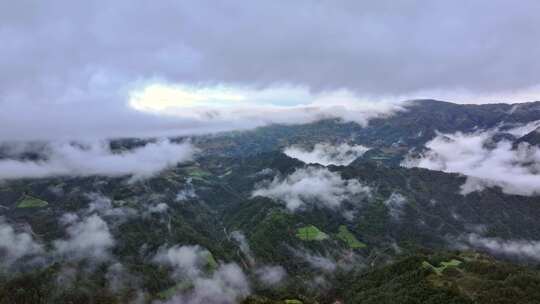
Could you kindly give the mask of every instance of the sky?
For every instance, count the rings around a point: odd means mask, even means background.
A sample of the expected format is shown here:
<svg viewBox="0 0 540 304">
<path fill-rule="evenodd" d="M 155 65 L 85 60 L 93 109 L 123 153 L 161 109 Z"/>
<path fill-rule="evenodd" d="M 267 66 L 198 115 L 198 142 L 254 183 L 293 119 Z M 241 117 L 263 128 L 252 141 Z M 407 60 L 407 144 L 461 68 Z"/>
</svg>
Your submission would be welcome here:
<svg viewBox="0 0 540 304">
<path fill-rule="evenodd" d="M 168 1 L 60 1 L 0 0 L 0 114 L 0 141 L 92 137 L 148 136 L 203 133 L 246 128 L 274 122 L 303 122 L 325 117 L 339 107 L 337 117 L 354 109 L 366 118 L 396 111 L 394 103 L 405 99 L 433 98 L 462 103 L 521 102 L 540 99 L 540 39 L 539 2 L 534 0 L 512 1 L 490 0 L 464 1 L 326 1 Z"/>
</svg>

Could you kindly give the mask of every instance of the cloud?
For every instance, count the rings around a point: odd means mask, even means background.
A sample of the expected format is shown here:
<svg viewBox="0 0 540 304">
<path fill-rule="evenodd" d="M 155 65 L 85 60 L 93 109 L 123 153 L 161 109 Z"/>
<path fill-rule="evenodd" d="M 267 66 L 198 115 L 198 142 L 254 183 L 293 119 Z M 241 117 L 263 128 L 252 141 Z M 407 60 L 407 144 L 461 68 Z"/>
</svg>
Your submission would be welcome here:
<svg viewBox="0 0 540 304">
<path fill-rule="evenodd" d="M 405 204 L 407 204 L 407 199 L 402 195 L 396 192 L 394 192 L 382 203 L 389 209 L 389 213 L 391 217 L 395 219 L 399 219 L 402 215 Z"/>
<path fill-rule="evenodd" d="M 94 192 L 86 195 L 91 201 L 87 208 L 84 212 L 88 215 L 95 213 L 105 218 L 111 218 L 114 220 L 114 224 L 117 225 L 123 223 L 127 218 L 133 217 L 137 215 L 137 211 L 133 208 L 120 206 L 120 207 L 113 206 L 113 203 L 111 199 L 99 193 Z M 64 218 L 69 215 L 64 214 Z"/>
<path fill-rule="evenodd" d="M 132 288 L 140 283 L 138 278 L 129 272 L 125 266 L 119 262 L 115 262 L 108 266 L 107 271 L 105 274 L 105 278 L 107 281 L 107 287 L 116 294 L 128 288 Z"/>
<path fill-rule="evenodd" d="M 363 155 L 369 148 L 359 145 L 350 145 L 347 143 L 343 143 L 337 146 L 326 143 L 318 143 L 310 150 L 306 150 L 301 147 L 294 146 L 288 147 L 283 151 L 287 156 L 298 159 L 305 163 L 317 163 L 325 166 L 332 165 L 348 165 L 357 158 Z"/>
<path fill-rule="evenodd" d="M 225 264 L 220 266 L 210 277 L 198 277 L 193 280 L 193 288 L 187 292 L 178 294 L 164 303 L 171 304 L 233 304 L 238 303 L 250 293 L 250 288 L 247 278 L 239 266 L 235 264 Z"/>
<path fill-rule="evenodd" d="M 31 234 L 27 232 L 17 232 L 10 224 L 6 222 L 4 218 L 0 216 L 0 265 L 7 267 L 11 265 L 22 258 L 34 256 L 42 254 L 44 251 L 43 246 L 34 240 Z"/>
<path fill-rule="evenodd" d="M 282 266 L 276 265 L 258 265 L 250 247 L 247 239 L 244 233 L 238 230 L 232 232 L 231 236 L 238 246 L 240 250 L 247 259 L 250 267 L 254 269 L 253 271 L 258 281 L 268 287 L 274 287 L 280 285 L 283 281 L 287 275 L 286 271 Z"/>
<path fill-rule="evenodd" d="M 255 264 L 255 259 L 248 242 L 246 237 L 243 232 L 239 231 L 233 231 L 231 234 L 232 239 L 237 243 L 240 250 L 248 260 L 250 264 L 250 266 Z"/>
<path fill-rule="evenodd" d="M 485 250 L 496 254 L 512 256 L 537 260 L 540 260 L 540 241 L 516 240 L 505 240 L 498 238 L 488 237 L 484 237 L 474 233 L 467 235 L 466 242 L 471 246 Z"/>
<path fill-rule="evenodd" d="M 304 257 L 308 263 L 315 268 L 328 272 L 332 272 L 337 268 L 336 263 L 328 258 L 322 256 L 312 255 L 308 255 Z"/>
<path fill-rule="evenodd" d="M 207 303 L 211 304 L 216 303 L 231 304 L 236 303 L 246 297 L 250 292 L 250 287 L 247 278 L 241 268 L 237 265 L 233 263 L 219 265 L 215 270 L 208 270 L 208 259 L 209 251 L 197 245 L 191 246 L 180 246 L 176 246 L 160 248 L 153 259 L 157 263 L 166 265 L 172 267 L 174 271 L 173 273 L 175 280 L 187 280 L 191 283 L 192 287 L 187 290 L 180 291 L 169 300 L 162 303 L 177 304 L 200 304 Z"/>
<path fill-rule="evenodd" d="M 50 143 L 45 151 L 46 159 L 37 161 L 8 159 L 0 160 L 0 179 L 39 178 L 58 176 L 90 176 L 94 175 L 117 176 L 132 176 L 132 179 L 139 179 L 149 177 L 180 162 L 186 161 L 191 159 L 195 151 L 194 147 L 188 143 L 175 144 L 167 140 L 163 140 L 124 152 L 115 152 L 111 151 L 107 142 L 91 142 L 84 145 L 65 143 Z"/>
<path fill-rule="evenodd" d="M 80 219 L 80 218 L 77 214 L 73 213 L 64 213 L 61 217 L 60 215 L 59 221 L 62 225 L 66 226 L 71 225 L 79 221 Z"/>
<path fill-rule="evenodd" d="M 265 168 L 251 175 L 250 177 L 258 177 L 271 176 L 275 174 L 275 171 L 273 169 L 269 168 Z"/>
<path fill-rule="evenodd" d="M 195 190 L 194 186 L 192 182 L 192 178 L 187 178 L 186 183 L 183 187 L 177 194 L 175 200 L 178 201 L 184 201 L 197 198 L 198 197 L 195 191 Z"/>
<path fill-rule="evenodd" d="M 77 260 L 88 259 L 97 262 L 109 260 L 111 256 L 111 249 L 115 243 L 106 222 L 102 220 L 100 216 L 95 214 L 85 218 L 67 227 L 67 238 L 63 240 L 57 240 L 53 242 L 56 255 L 69 260 Z"/>
<path fill-rule="evenodd" d="M 202 271 L 202 267 L 207 263 L 207 258 L 210 253 L 205 249 L 197 245 L 189 246 L 178 246 L 167 247 L 161 247 L 152 260 L 156 263 L 166 265 L 171 267 L 174 269 L 175 277 L 186 277 L 190 278 L 200 276 Z"/>
<path fill-rule="evenodd" d="M 491 138 L 496 131 L 481 131 L 476 133 L 466 134 L 461 133 L 449 134 L 440 134 L 425 145 L 429 150 L 418 158 L 409 157 L 401 164 L 408 167 L 418 167 L 447 172 L 461 173 L 469 177 L 461 189 L 462 195 L 475 191 L 479 191 L 487 187 L 497 186 L 501 187 L 503 192 L 510 194 L 527 195 L 540 195 L 540 148 L 523 143 L 514 149 L 512 143 L 505 140 L 494 143 Z"/>
<path fill-rule="evenodd" d="M 271 287 L 280 285 L 283 282 L 287 275 L 287 273 L 282 266 L 264 266 L 255 270 L 255 274 L 257 275 L 257 279 L 266 286 L 270 286 Z"/>
<path fill-rule="evenodd" d="M 151 213 L 165 213 L 169 208 L 169 206 L 165 203 L 158 203 L 158 204 L 150 206 L 148 209 L 148 212 Z"/>
<path fill-rule="evenodd" d="M 252 196 L 265 196 L 283 202 L 289 210 L 294 211 L 304 206 L 313 204 L 324 207 L 334 209 L 339 207 L 341 203 L 355 195 L 368 195 L 370 192 L 370 188 L 361 184 L 356 180 L 343 180 L 339 174 L 332 172 L 325 168 L 308 167 L 304 169 L 298 169 L 291 174 L 285 177 L 276 177 L 270 182 L 264 185 L 258 185 L 252 193 Z"/>
<path fill-rule="evenodd" d="M 521 125 L 519 125 L 504 131 L 506 133 L 512 134 L 516 137 L 520 137 L 525 135 L 535 130 L 539 130 L 537 129 L 540 128 L 540 120 L 535 120 L 537 121 L 532 121 L 528 123 Z"/>
<path fill-rule="evenodd" d="M 332 273 L 337 269 L 338 265 L 334 260 L 330 258 L 325 256 L 312 254 L 304 250 L 300 250 L 291 248 L 293 254 L 307 262 L 310 266 L 314 268 L 322 271 L 328 273 Z"/>
</svg>

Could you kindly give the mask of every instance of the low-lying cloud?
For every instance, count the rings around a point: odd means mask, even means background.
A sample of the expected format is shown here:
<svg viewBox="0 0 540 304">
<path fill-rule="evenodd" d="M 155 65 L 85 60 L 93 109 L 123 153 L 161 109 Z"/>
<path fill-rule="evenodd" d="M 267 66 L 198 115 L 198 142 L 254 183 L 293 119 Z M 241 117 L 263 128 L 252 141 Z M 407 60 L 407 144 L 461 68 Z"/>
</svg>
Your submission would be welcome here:
<svg viewBox="0 0 540 304">
<path fill-rule="evenodd" d="M 148 212 L 151 213 L 158 213 L 158 214 L 167 212 L 169 208 L 169 206 L 165 203 L 157 203 L 159 204 L 152 205 L 149 207 L 148 208 Z"/>
<path fill-rule="evenodd" d="M 429 150 L 418 158 L 409 157 L 401 164 L 407 167 L 419 167 L 434 170 L 465 174 L 468 178 L 461 190 L 462 194 L 478 191 L 488 187 L 496 186 L 501 187 L 502 191 L 509 194 L 526 195 L 540 195 L 540 148 L 522 142 L 518 147 L 514 148 L 512 142 L 505 140 L 496 143 L 492 141 L 493 131 L 484 131 L 469 134 L 458 133 L 452 134 L 440 134 L 425 145 Z"/>
<path fill-rule="evenodd" d="M 209 251 L 197 245 L 192 246 L 183 246 L 161 247 L 153 260 L 156 263 L 168 266 L 173 269 L 173 278 L 179 282 L 190 282 L 192 287 L 185 290 L 181 290 L 169 300 L 162 303 L 175 304 L 218 304 L 230 304 L 237 303 L 244 298 L 250 293 L 250 287 L 247 277 L 239 266 L 233 263 L 218 265 L 216 269 L 209 269 Z"/>
<path fill-rule="evenodd" d="M 210 253 L 205 249 L 197 245 L 191 246 L 183 246 L 161 247 L 156 254 L 153 259 L 154 262 L 160 264 L 170 266 L 174 271 L 174 276 L 178 278 L 185 277 L 193 277 L 201 275 L 202 269 L 205 264 Z"/>
<path fill-rule="evenodd" d="M 248 241 L 245 235 L 242 231 L 236 230 L 231 233 L 231 236 L 238 246 L 238 247 L 247 260 L 249 265 L 248 265 L 253 271 L 258 282 L 264 286 L 272 288 L 280 285 L 287 276 L 287 271 L 282 266 L 276 265 L 262 265 L 258 263 L 254 256 Z"/>
<path fill-rule="evenodd" d="M 288 147 L 283 151 L 287 156 L 298 159 L 306 164 L 315 163 L 326 166 L 331 165 L 348 165 L 357 158 L 363 155 L 363 154 L 370 149 L 361 145 L 351 145 L 347 143 L 343 143 L 339 145 L 334 145 L 327 143 L 317 143 L 311 150 L 307 150 L 301 147 L 295 146 Z"/>
<path fill-rule="evenodd" d="M 14 229 L 13 226 L 6 222 L 4 218 L 0 216 L 0 265 L 5 266 L 10 266 L 18 260 L 25 257 L 40 255 L 44 252 L 43 246 L 34 240 L 31 234 L 23 231 L 19 232 Z"/>
<path fill-rule="evenodd" d="M 277 200 L 284 203 L 289 210 L 294 211 L 307 205 L 316 205 L 333 209 L 337 208 L 346 200 L 355 195 L 363 194 L 367 196 L 370 192 L 370 188 L 353 179 L 349 180 L 345 180 L 337 173 L 332 172 L 325 168 L 310 167 L 299 169 L 285 177 L 276 176 L 270 183 L 258 185 L 252 193 L 252 196 L 262 196 Z"/>
<path fill-rule="evenodd" d="M 176 295 L 165 303 L 172 304 L 233 304 L 238 303 L 250 293 L 249 283 L 241 268 L 235 264 L 231 263 L 218 266 L 220 267 L 208 277 L 198 277 L 193 280 L 193 288 L 187 292 L 181 293 Z"/>
<path fill-rule="evenodd" d="M 107 284 L 108 289 L 115 293 L 119 293 L 128 288 L 132 288 L 135 286 L 139 286 L 140 282 L 140 278 L 130 272 L 126 266 L 119 262 L 115 262 L 108 266 L 107 271 L 105 277 Z M 133 301 L 129 303 L 136 304 L 141 302 Z M 137 292 L 142 293 L 142 291 L 140 290 Z"/>
<path fill-rule="evenodd" d="M 285 269 L 281 266 L 277 265 L 262 265 L 257 262 L 250 247 L 248 240 L 244 233 L 242 231 L 236 230 L 231 233 L 231 237 L 237 244 L 240 250 L 247 260 L 249 266 L 253 271 L 258 282 L 262 284 L 263 286 L 272 288 L 277 286 L 281 284 L 286 277 L 287 273 Z"/>
<path fill-rule="evenodd" d="M 110 198 L 99 193 L 92 192 L 86 195 L 91 201 L 87 208 L 84 212 L 89 215 L 95 213 L 106 219 L 112 219 L 112 222 L 116 225 L 123 223 L 126 220 L 137 215 L 137 210 L 130 207 L 120 206 L 114 206 L 113 202 Z"/>
<path fill-rule="evenodd" d="M 255 265 L 255 259 L 250 247 L 247 239 L 244 233 L 240 231 L 233 231 L 231 234 L 231 238 L 236 242 L 240 250 L 246 258 L 251 266 Z"/>
<path fill-rule="evenodd" d="M 327 257 L 326 257 L 319 255 L 314 255 L 306 252 L 302 252 L 298 255 L 303 259 L 311 266 L 316 269 L 320 270 L 324 272 L 330 272 L 328 273 L 334 272 L 337 268 L 337 263 L 333 260 Z"/>
<path fill-rule="evenodd" d="M 473 232 L 466 237 L 466 243 L 471 246 L 488 251 L 495 254 L 511 256 L 522 258 L 532 259 L 540 261 L 540 241 L 518 240 L 505 240 L 493 237 L 484 237 Z"/>
<path fill-rule="evenodd" d="M 286 270 L 281 266 L 263 266 L 256 269 L 255 273 L 257 276 L 258 281 L 267 286 L 271 287 L 280 285 L 284 280 L 286 278 L 287 274 Z"/>
<path fill-rule="evenodd" d="M 525 135 L 531 132 L 540 128 L 540 120 L 536 120 L 522 125 L 516 126 L 504 131 L 505 132 L 513 135 L 517 137 L 520 137 Z"/>
<path fill-rule="evenodd" d="M 107 224 L 99 215 L 95 214 L 74 223 L 67 227 L 67 238 L 62 240 L 57 240 L 53 242 L 55 250 L 55 254 L 65 259 L 72 260 L 80 260 L 87 259 L 98 262 L 110 259 L 111 255 L 111 250 L 115 242 Z"/>
<path fill-rule="evenodd" d="M 175 199 L 177 201 L 186 201 L 191 199 L 195 199 L 198 197 L 196 193 L 195 188 L 192 182 L 192 178 L 191 177 L 186 180 L 186 182 L 183 186 L 178 192 Z"/>
<path fill-rule="evenodd" d="M 107 142 L 93 142 L 83 145 L 67 143 L 50 143 L 47 147 L 44 160 L 26 160 L 6 159 L 0 160 L 0 180 L 26 178 L 41 178 L 57 176 L 91 176 L 95 175 L 114 176 L 131 176 L 133 180 L 150 177 L 155 174 L 178 163 L 192 159 L 196 149 L 189 143 L 173 143 L 167 140 L 163 140 L 124 152 L 112 152 Z"/>
<path fill-rule="evenodd" d="M 396 192 L 394 192 L 383 202 L 386 207 L 388 208 L 390 216 L 394 219 L 397 220 L 400 218 L 403 213 L 403 209 L 406 203 L 407 203 L 407 199 L 402 195 Z"/>
</svg>

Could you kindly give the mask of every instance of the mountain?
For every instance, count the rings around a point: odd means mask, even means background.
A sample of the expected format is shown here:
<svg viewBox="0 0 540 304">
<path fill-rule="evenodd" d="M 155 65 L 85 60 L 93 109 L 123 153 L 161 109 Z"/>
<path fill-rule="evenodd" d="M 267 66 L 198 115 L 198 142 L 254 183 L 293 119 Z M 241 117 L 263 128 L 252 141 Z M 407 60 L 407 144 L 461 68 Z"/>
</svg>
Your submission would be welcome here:
<svg viewBox="0 0 540 304">
<path fill-rule="evenodd" d="M 138 179 L 131 176 L 65 176 L 5 180 L 0 185 L 0 235 L 11 243 L 0 247 L 0 303 L 149 303 L 153 301 L 199 303 L 329 303 L 340 301 L 346 303 L 534 303 L 540 301 L 538 290 L 540 275 L 535 266 L 539 258 L 540 211 L 537 193 L 514 193 L 503 179 L 482 183 L 464 173 L 402 165 L 405 159 L 414 157 L 435 158 L 436 147 L 428 144 L 438 137 L 442 143 L 458 142 L 454 134 L 479 134 L 483 136 L 477 149 L 490 155 L 501 149 L 498 143 L 508 143 L 508 153 L 518 153 L 519 142 L 533 149 L 538 132 L 528 130 L 527 126 L 540 120 L 540 102 L 521 104 L 461 105 L 431 100 L 412 101 L 405 110 L 388 117 L 374 119 L 366 126 L 335 120 L 325 120 L 303 125 L 273 125 L 252 130 L 186 138 L 174 138 L 173 143 L 188 140 L 200 150 L 193 160 L 176 163 L 154 175 Z M 344 149 L 361 145 L 369 149 L 365 153 L 345 151 L 351 162 L 325 165 L 304 162 L 283 151 L 293 145 L 309 152 L 320 142 L 335 146 L 345 143 Z M 22 155 L 3 147 L 3 160 L 47 162 L 47 142 Z M 108 144 L 116 154 L 146 146 L 152 139 L 119 139 Z M 535 172 L 521 170 L 538 164 L 528 157 L 528 162 L 518 169 L 521 177 L 535 178 Z M 475 182 L 473 189 L 463 190 Z"/>
<path fill-rule="evenodd" d="M 538 271 L 498 261 L 487 256 L 469 252 L 459 253 L 441 252 L 437 253 L 425 253 L 399 258 L 391 264 L 383 266 L 374 270 L 340 276 L 337 280 L 342 287 L 330 291 L 318 302 L 330 303 L 338 301 L 342 303 L 458 303 L 535 303 L 540 295 L 538 293 L 539 275 Z M 254 296 L 247 299 L 244 303 L 300 303 L 284 300 L 273 300 L 268 298 Z M 311 303 L 308 299 L 305 303 Z"/>
<path fill-rule="evenodd" d="M 501 127 L 503 131 L 517 125 L 537 121 L 540 117 L 540 101 L 528 103 L 508 104 L 465 105 L 433 100 L 417 100 L 409 102 L 405 109 L 385 118 L 376 118 L 371 120 L 368 126 L 364 127 L 352 122 L 345 122 L 338 120 L 323 120 L 309 124 L 299 125 L 277 125 L 266 127 L 261 127 L 251 131 L 233 132 L 215 136 L 205 136 L 194 138 L 194 142 L 204 148 L 205 153 L 233 156 L 243 156 L 270 151 L 280 150 L 292 144 L 301 145 L 313 145 L 320 142 L 348 142 L 368 146 L 389 157 L 396 156 L 400 158 L 411 148 L 420 148 L 439 133 L 470 132 Z"/>
</svg>

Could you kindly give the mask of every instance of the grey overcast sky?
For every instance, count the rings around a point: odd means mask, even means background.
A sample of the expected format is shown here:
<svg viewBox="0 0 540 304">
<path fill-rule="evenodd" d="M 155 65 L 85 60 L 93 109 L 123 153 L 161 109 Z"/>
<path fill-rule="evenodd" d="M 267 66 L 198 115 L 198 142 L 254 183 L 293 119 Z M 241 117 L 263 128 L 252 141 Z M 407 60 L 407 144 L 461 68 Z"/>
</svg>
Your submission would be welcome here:
<svg viewBox="0 0 540 304">
<path fill-rule="evenodd" d="M 200 115 L 174 116 L 136 110 L 129 104 L 131 92 L 155 83 L 194 88 L 240 88 L 251 92 L 241 105 L 259 106 L 253 92 L 266 91 L 264 100 L 277 105 L 288 97 L 282 91 L 273 95 L 272 88 L 288 88 L 302 97 L 287 102 L 288 106 L 311 103 L 311 98 L 330 92 L 346 92 L 350 102 L 408 97 L 444 98 L 449 101 L 481 102 L 492 101 L 516 102 L 540 99 L 540 0 L 505 1 L 500 0 L 350 1 L 277 1 L 167 1 L 62 1 L 0 0 L 0 140 L 42 138 L 59 136 L 74 137 L 81 135 L 112 136 L 193 130 L 211 131 L 231 128 L 231 115 L 207 125 Z M 233 117 L 233 124 L 245 125 Z"/>
</svg>

